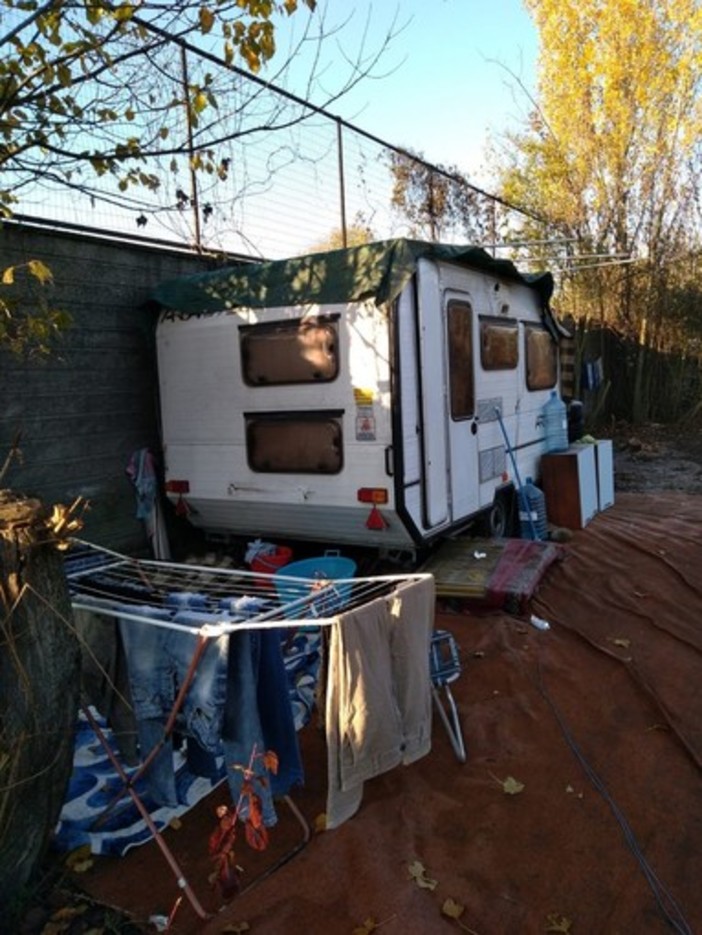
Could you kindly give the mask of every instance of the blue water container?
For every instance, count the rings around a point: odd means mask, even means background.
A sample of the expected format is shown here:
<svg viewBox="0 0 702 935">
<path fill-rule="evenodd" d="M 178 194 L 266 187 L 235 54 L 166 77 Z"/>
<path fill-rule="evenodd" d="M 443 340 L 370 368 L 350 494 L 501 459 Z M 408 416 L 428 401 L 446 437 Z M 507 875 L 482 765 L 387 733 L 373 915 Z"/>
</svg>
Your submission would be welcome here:
<svg viewBox="0 0 702 935">
<path fill-rule="evenodd" d="M 531 478 L 527 478 L 526 482 L 521 489 L 519 503 L 519 511 L 521 538 L 545 541 L 548 535 L 548 524 L 545 497 L 543 491 L 534 484 Z"/>
<path fill-rule="evenodd" d="M 556 390 L 552 390 L 548 401 L 543 408 L 543 421 L 545 432 L 545 452 L 552 452 L 564 451 L 568 449 L 568 428 L 567 409 L 565 404 L 558 396 Z"/>
</svg>

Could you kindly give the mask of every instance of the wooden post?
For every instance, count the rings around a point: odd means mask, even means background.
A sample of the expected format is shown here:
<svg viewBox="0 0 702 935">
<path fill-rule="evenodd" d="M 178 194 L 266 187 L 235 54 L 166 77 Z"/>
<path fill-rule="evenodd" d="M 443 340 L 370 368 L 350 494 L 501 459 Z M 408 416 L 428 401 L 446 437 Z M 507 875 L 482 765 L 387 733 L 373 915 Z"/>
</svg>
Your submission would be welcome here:
<svg viewBox="0 0 702 935">
<path fill-rule="evenodd" d="M 41 864 L 60 813 L 72 767 L 75 722 L 79 703 L 80 675 L 79 644 L 73 628 L 70 604 L 62 560 L 47 522 L 48 513 L 40 502 L 0 489 L 0 906 L 7 914 Z"/>
</svg>

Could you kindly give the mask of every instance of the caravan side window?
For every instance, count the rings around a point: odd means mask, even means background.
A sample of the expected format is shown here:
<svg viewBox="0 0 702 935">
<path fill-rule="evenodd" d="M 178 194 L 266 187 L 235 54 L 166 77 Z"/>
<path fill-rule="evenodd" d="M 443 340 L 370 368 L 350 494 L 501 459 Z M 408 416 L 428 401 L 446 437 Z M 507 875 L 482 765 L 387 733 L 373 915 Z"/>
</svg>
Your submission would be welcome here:
<svg viewBox="0 0 702 935">
<path fill-rule="evenodd" d="M 340 472 L 343 466 L 342 427 L 342 411 L 320 411 L 319 412 L 251 413 L 245 414 L 247 455 L 249 466 L 253 471 L 267 473 L 294 473 L 335 474 Z"/>
<path fill-rule="evenodd" d="M 447 308 L 447 327 L 451 417 L 456 420 L 470 418 L 474 415 L 475 407 L 472 328 L 473 310 L 467 302 L 450 301 Z"/>
<path fill-rule="evenodd" d="M 240 326 L 240 344 L 243 379 L 250 386 L 330 382 L 337 377 L 339 370 L 339 353 L 336 320 L 326 319 L 297 319 Z"/>
<path fill-rule="evenodd" d="M 516 320 L 480 317 L 480 341 L 481 363 L 484 370 L 495 370 L 516 369 L 518 362 L 518 324 Z"/>
<path fill-rule="evenodd" d="M 538 390 L 547 389 L 555 386 L 557 378 L 557 345 L 550 334 L 545 328 L 535 325 L 525 325 L 526 362 L 526 381 L 528 390 Z"/>
</svg>

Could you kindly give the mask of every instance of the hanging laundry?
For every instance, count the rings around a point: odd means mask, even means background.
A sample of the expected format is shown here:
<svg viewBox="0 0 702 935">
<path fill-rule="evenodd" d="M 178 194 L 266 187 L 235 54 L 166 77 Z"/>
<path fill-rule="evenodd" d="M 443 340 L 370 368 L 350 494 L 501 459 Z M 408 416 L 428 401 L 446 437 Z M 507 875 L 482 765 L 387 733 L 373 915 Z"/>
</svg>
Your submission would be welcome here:
<svg viewBox="0 0 702 935">
<path fill-rule="evenodd" d="M 159 493 L 157 467 L 155 458 L 149 449 L 143 448 L 133 452 L 125 472 L 135 487 L 137 500 L 136 517 L 144 522 L 148 538 L 155 558 L 169 560 L 171 556 Z"/>
<path fill-rule="evenodd" d="M 391 596 L 378 598 L 364 605 L 341 614 L 331 628 L 325 721 L 328 761 L 327 828 L 336 828 L 360 808 L 364 781 L 402 764 L 408 765 L 430 751 L 432 710 L 429 651 L 434 619 L 434 581 L 428 580 L 399 586 Z"/>
</svg>

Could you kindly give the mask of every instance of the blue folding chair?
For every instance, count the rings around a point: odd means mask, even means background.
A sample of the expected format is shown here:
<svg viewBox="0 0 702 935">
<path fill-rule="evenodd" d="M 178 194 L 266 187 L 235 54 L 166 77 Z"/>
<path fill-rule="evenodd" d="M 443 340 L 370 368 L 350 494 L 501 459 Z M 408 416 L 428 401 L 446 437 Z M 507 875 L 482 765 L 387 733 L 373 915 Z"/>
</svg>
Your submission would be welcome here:
<svg viewBox="0 0 702 935">
<path fill-rule="evenodd" d="M 435 630 L 431 638 L 430 647 L 430 671 L 433 698 L 440 717 L 447 731 L 452 746 L 459 761 L 465 763 L 467 758 L 463 735 L 457 709 L 450 686 L 463 673 L 457 644 L 452 634 L 445 630 Z M 441 695 L 442 689 L 445 696 L 445 705 Z"/>
</svg>

